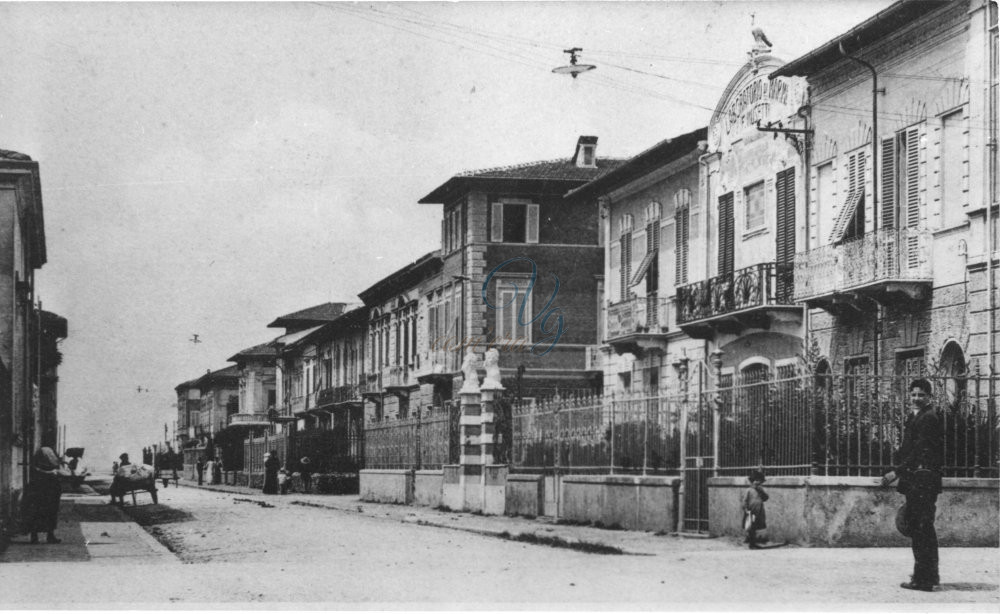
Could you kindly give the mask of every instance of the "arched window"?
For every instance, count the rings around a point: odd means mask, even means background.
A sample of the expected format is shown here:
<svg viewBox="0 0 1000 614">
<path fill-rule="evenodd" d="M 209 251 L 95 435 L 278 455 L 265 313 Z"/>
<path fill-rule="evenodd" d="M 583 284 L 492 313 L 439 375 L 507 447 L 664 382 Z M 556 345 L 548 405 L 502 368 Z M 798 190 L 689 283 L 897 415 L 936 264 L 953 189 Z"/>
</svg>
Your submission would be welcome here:
<svg viewBox="0 0 1000 614">
<path fill-rule="evenodd" d="M 942 384 L 944 389 L 940 399 L 941 406 L 951 409 L 955 409 L 965 400 L 966 392 L 967 365 L 962 347 L 956 341 L 949 341 L 945 346 L 942 352 L 939 364 L 939 371 L 943 378 Z"/>
</svg>

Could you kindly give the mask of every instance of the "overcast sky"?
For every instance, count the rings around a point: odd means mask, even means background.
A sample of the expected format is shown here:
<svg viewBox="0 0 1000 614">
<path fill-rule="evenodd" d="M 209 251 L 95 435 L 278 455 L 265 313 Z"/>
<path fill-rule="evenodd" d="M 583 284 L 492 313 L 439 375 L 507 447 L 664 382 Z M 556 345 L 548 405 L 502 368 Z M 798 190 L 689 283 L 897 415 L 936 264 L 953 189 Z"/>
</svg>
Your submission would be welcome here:
<svg viewBox="0 0 1000 614">
<path fill-rule="evenodd" d="M 59 419 L 68 429 L 68 444 L 87 446 L 86 462 L 105 468 L 118 453 L 162 441 L 163 424 L 175 422 L 174 385 L 229 365 L 227 357 L 282 333 L 265 326 L 278 316 L 328 301 L 357 301 L 357 292 L 439 245 L 440 205 L 417 205 L 416 201 L 459 171 L 570 156 L 579 135 L 597 135 L 599 156 L 629 157 L 668 137 L 706 125 L 721 93 L 752 47 L 751 21 L 764 28 L 777 56 L 790 61 L 886 7 L 889 0 L 827 2 L 491 3 L 303 4 L 0 3 L 0 148 L 24 152 L 40 163 L 49 261 L 37 275 L 42 306 L 69 319 L 59 383 Z M 563 49 L 582 46 L 581 62 L 599 66 L 576 80 L 550 72 L 569 60 Z"/>
</svg>

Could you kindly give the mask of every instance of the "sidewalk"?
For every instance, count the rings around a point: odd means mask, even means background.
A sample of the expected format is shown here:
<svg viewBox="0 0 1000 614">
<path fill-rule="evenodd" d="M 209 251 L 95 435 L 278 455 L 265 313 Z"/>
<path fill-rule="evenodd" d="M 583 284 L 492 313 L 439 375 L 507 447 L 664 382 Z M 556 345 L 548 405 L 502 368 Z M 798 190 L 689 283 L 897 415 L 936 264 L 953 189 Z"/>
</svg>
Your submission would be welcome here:
<svg viewBox="0 0 1000 614">
<path fill-rule="evenodd" d="M 56 536 L 62 541 L 58 544 L 46 544 L 44 535 L 40 535 L 40 544 L 30 544 L 28 534 L 13 537 L 4 551 L 0 553 L 0 563 L 41 563 L 94 561 L 114 565 L 180 564 L 177 558 L 116 506 L 109 505 L 107 497 L 98 494 L 85 483 L 76 493 L 63 493 L 61 500 Z"/>
</svg>

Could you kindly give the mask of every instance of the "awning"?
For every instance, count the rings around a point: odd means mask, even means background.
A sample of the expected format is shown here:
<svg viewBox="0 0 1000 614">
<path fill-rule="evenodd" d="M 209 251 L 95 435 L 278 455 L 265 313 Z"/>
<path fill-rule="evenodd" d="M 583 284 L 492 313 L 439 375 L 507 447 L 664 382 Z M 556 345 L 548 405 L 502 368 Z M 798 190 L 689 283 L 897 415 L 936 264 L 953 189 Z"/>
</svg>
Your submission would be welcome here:
<svg viewBox="0 0 1000 614">
<path fill-rule="evenodd" d="M 844 240 L 844 237 L 855 215 L 858 206 L 861 201 L 864 192 L 862 188 L 856 188 L 849 191 L 845 202 L 836 219 L 830 238 L 830 244 L 836 244 Z"/>
<path fill-rule="evenodd" d="M 658 254 L 658 250 L 652 250 L 646 254 L 629 284 L 630 288 L 641 282 L 646 275 L 653 261 Z"/>
</svg>

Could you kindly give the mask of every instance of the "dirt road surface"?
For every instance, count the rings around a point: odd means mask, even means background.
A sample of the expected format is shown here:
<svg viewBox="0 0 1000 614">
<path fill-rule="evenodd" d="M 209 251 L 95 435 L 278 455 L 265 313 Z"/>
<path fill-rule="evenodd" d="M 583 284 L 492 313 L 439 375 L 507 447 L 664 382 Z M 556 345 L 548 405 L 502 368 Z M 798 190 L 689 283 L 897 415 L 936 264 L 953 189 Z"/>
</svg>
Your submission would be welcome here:
<svg viewBox="0 0 1000 614">
<path fill-rule="evenodd" d="M 908 549 L 818 549 L 790 547 L 751 552 L 732 542 L 602 531 L 639 554 L 597 554 L 519 542 L 422 524 L 412 508 L 350 502 L 350 509 L 339 510 L 296 504 L 294 497 L 270 497 L 173 487 L 160 491 L 160 505 L 141 505 L 124 510 L 175 555 L 143 566 L 93 558 L 85 561 L 0 564 L 0 604 L 9 607 L 193 607 L 223 604 L 270 608 L 291 605 L 357 609 L 418 607 L 490 609 L 529 608 L 718 609 L 800 608 L 817 609 L 951 609 L 997 611 L 1000 549 L 944 549 L 941 553 L 943 591 L 925 594 L 897 588 L 913 562 Z"/>
</svg>

